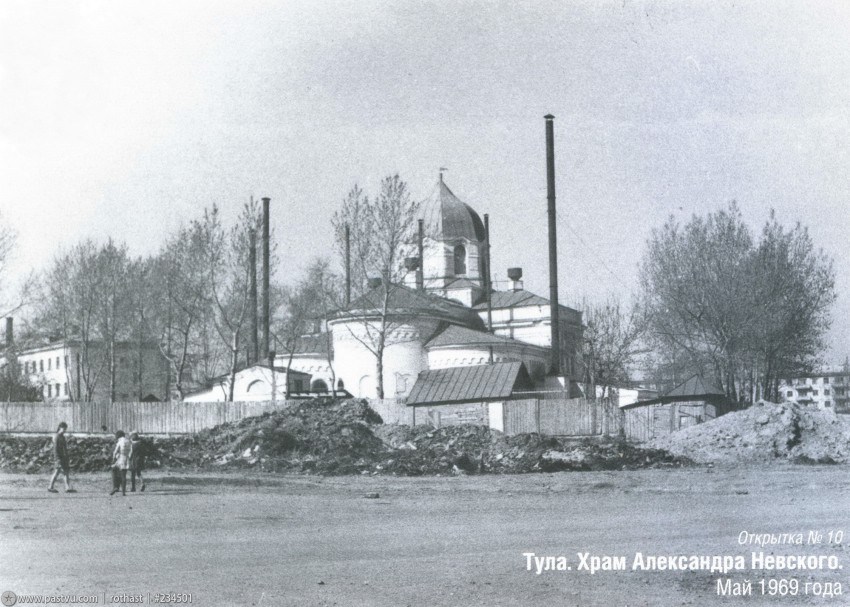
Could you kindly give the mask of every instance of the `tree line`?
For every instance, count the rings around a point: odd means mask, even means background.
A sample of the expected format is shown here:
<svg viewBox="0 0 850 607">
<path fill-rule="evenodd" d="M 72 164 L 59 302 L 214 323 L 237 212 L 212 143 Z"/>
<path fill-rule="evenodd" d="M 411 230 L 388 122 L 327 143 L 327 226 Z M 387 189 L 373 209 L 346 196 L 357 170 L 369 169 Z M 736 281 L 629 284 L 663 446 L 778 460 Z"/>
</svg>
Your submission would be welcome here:
<svg viewBox="0 0 850 607">
<path fill-rule="evenodd" d="M 696 373 L 715 380 L 731 400 L 743 403 L 778 398 L 779 381 L 814 370 L 820 364 L 836 295 L 833 261 L 816 246 L 804 225 L 782 226 L 772 212 L 758 231 L 746 224 L 736 203 L 693 218 L 683 224 L 672 217 L 652 232 L 639 265 L 640 284 L 629 305 L 617 298 L 585 303 L 580 376 L 592 394 L 609 387 L 629 385 L 637 376 L 670 386 Z M 163 391 L 178 398 L 215 377 L 229 376 L 232 396 L 233 378 L 240 367 L 264 359 L 253 327 L 251 257 L 263 219 L 254 200 L 246 203 L 234 224 L 226 227 L 214 205 L 167 237 L 156 255 L 134 258 L 122 243 L 85 240 L 60 253 L 39 281 L 29 324 L 30 332 L 80 342 L 82 400 L 87 398 L 103 383 L 115 397 L 116 343 L 136 345 L 140 356 L 144 344 L 156 343 L 168 369 Z M 351 334 L 375 357 L 378 396 L 383 394 L 383 356 L 397 323 L 391 304 L 393 292 L 404 281 L 406 256 L 415 250 L 415 231 L 422 204 L 411 197 L 406 183 L 397 175 L 389 175 L 371 198 L 355 184 L 332 219 L 341 260 L 345 257 L 346 232 L 354 297 L 370 296 L 359 312 L 364 330 Z M 281 284 L 274 275 L 280 261 L 272 248 L 270 293 L 272 349 L 292 359 L 306 333 L 326 340 L 329 364 L 333 353 L 328 331 L 316 332 L 333 311 L 345 308 L 343 279 L 328 259 L 317 258 L 295 284 Z M 0 274 L 7 267 L 15 235 L 0 222 Z M 368 278 L 380 277 L 380 283 L 369 289 Z"/>
<path fill-rule="evenodd" d="M 269 302 L 271 311 L 269 352 L 262 353 L 254 321 L 260 315 L 251 296 L 257 277 L 250 276 L 263 220 L 258 204 L 253 200 L 245 204 L 233 225 L 224 225 L 218 206 L 213 205 L 166 237 L 156 254 L 144 257 L 131 255 L 126 245 L 109 239 L 101 244 L 88 238 L 58 253 L 47 269 L 34 282 L 36 289 L 29 301 L 28 314 L 16 339 L 18 350 L 43 343 L 46 338 L 76 343 L 78 355 L 79 388 L 68 396 L 88 402 L 99 389 L 116 401 L 119 356 L 133 368 L 133 395 L 141 399 L 144 374 L 154 372 L 144 365 L 146 351 L 157 348 L 165 373 L 160 392 L 168 398 L 182 399 L 187 393 L 225 375 L 229 380 L 228 401 L 233 399 L 234 378 L 239 369 L 259 361 L 269 365 L 268 353 L 293 354 L 299 347 L 299 341 L 337 301 L 338 284 L 325 259 L 315 259 L 297 284 L 281 284 L 274 273 L 279 261 L 274 245 L 271 249 Z M 40 397 L 30 384 L 22 394 Z"/>
</svg>

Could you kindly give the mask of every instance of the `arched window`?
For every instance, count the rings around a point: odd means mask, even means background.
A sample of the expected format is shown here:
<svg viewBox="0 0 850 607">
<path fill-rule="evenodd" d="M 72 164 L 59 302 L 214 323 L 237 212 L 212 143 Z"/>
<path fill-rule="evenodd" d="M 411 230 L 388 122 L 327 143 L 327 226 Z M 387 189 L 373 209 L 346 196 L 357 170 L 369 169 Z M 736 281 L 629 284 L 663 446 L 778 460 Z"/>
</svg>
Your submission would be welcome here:
<svg viewBox="0 0 850 607">
<path fill-rule="evenodd" d="M 454 247 L 454 274 L 457 276 L 467 274 L 466 263 L 466 250 L 464 246 L 459 244 Z"/>
<path fill-rule="evenodd" d="M 328 391 L 328 387 L 325 381 L 317 379 L 312 382 L 311 387 L 312 392 L 320 393 L 324 393 Z"/>
</svg>

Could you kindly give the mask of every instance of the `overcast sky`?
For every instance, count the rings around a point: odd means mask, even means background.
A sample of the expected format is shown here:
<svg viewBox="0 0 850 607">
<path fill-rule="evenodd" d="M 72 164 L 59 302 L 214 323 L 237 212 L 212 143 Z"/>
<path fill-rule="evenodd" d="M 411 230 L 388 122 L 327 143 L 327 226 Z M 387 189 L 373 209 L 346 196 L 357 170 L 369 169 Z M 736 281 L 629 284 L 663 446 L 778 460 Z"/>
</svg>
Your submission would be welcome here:
<svg viewBox="0 0 850 607">
<path fill-rule="evenodd" d="M 329 218 L 354 182 L 373 192 L 383 176 L 398 171 L 418 198 L 430 194 L 442 165 L 454 194 L 491 219 L 495 278 L 503 278 L 508 265 L 524 267 L 526 288 L 547 295 L 546 204 L 544 114 L 555 114 L 561 296 L 569 303 L 633 292 L 646 239 L 671 214 L 684 220 L 737 200 L 747 221 L 757 229 L 773 207 L 784 224 L 802 221 L 836 263 L 839 294 L 829 359 L 841 363 L 850 349 L 850 2 L 723 2 L 521 2 L 171 2 L 45 2 L 4 0 L 0 7 L 0 213 L 19 233 L 15 272 L 44 267 L 61 249 L 87 237 L 125 241 L 135 255 L 154 253 L 164 236 L 217 202 L 230 219 L 251 195 L 272 197 L 272 217 L 284 263 L 277 275 L 295 280 L 313 256 L 333 255 Z"/>
</svg>

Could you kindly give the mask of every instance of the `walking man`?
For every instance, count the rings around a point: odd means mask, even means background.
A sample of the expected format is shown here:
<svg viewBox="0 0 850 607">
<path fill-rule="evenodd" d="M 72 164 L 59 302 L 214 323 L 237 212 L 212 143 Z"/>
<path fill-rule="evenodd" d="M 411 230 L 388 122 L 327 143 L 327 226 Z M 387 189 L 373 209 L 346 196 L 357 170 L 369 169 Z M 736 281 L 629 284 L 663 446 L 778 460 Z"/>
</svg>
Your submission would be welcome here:
<svg viewBox="0 0 850 607">
<path fill-rule="evenodd" d="M 58 426 L 57 431 L 53 438 L 53 448 L 54 472 L 47 490 L 52 493 L 59 493 L 54 487 L 57 478 L 61 472 L 64 476 L 65 492 L 72 493 L 76 492 L 70 485 L 69 476 L 70 466 L 65 435 L 67 427 L 67 423 L 63 421 Z"/>
</svg>

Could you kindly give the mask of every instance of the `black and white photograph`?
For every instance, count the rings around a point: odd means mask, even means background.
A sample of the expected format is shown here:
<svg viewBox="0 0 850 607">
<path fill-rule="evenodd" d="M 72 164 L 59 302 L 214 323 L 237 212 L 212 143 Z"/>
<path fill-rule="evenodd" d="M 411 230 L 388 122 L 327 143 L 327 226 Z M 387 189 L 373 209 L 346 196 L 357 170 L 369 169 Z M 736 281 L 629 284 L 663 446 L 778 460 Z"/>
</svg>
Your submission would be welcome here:
<svg viewBox="0 0 850 607">
<path fill-rule="evenodd" d="M 382 607 L 850 606 L 850 3 L 845 0 L 245 0 L 4 0 L 0 16 L 0 604 Z"/>
</svg>

